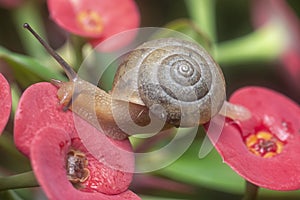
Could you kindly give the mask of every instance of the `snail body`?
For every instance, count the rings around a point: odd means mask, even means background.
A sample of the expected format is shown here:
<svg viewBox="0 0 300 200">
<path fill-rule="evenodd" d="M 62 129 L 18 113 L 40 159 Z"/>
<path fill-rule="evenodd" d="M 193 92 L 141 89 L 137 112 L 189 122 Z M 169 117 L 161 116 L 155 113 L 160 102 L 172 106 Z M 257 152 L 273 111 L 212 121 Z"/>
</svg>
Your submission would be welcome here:
<svg viewBox="0 0 300 200">
<path fill-rule="evenodd" d="M 27 24 L 23 26 L 28 29 L 42 44 L 46 49 L 61 65 L 64 69 L 70 81 L 66 82 L 55 80 L 51 82 L 58 87 L 57 95 L 60 102 L 65 108 L 70 109 L 84 119 L 110 137 L 120 140 L 127 138 L 131 134 L 163 130 L 172 127 L 190 127 L 206 123 L 215 115 L 219 113 L 225 101 L 225 81 L 221 70 L 208 53 L 200 46 L 192 42 L 176 38 L 163 38 L 146 42 L 130 52 L 120 65 L 115 75 L 112 91 L 108 93 L 94 85 L 79 78 L 70 66 L 46 43 Z M 231 106 L 233 113 L 235 108 Z M 137 130 L 137 127 L 142 128 Z"/>
<path fill-rule="evenodd" d="M 129 121 L 133 120 L 134 123 L 140 126 L 144 126 L 148 124 L 150 120 L 148 113 L 148 109 L 145 108 L 145 106 L 138 105 L 112 99 L 112 96 L 103 90 L 100 89 L 96 86 L 88 82 L 81 79 L 76 80 L 78 81 L 63 82 L 59 82 L 53 83 L 59 87 L 57 94 L 59 100 L 62 105 L 70 109 L 75 113 L 100 130 L 111 138 L 121 140 L 127 138 L 131 134 L 135 134 L 132 129 L 129 134 L 127 128 L 127 131 L 121 129 L 122 124 L 117 124 L 115 118 L 117 117 L 123 124 L 123 128 Z M 130 107 L 129 112 L 130 117 L 124 114 L 126 112 L 121 109 L 128 109 L 127 104 Z M 119 111 L 115 115 L 113 112 L 114 108 Z M 76 94 L 74 99 L 74 90 Z"/>
</svg>

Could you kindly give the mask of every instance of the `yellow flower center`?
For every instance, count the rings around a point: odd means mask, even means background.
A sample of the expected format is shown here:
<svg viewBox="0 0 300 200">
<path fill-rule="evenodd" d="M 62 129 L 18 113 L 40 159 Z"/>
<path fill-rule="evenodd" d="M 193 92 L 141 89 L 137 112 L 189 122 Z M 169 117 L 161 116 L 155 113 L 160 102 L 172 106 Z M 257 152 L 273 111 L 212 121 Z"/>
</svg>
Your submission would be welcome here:
<svg viewBox="0 0 300 200">
<path fill-rule="evenodd" d="M 260 156 L 264 158 L 269 158 L 274 156 L 282 152 L 284 145 L 285 144 L 278 139 L 271 133 L 266 131 L 260 131 L 255 134 L 251 134 L 245 138 L 245 143 L 250 152 L 254 153 L 255 155 Z"/>
<path fill-rule="evenodd" d="M 80 25 L 85 31 L 95 33 L 95 34 L 100 33 L 103 31 L 103 22 L 101 16 L 96 12 L 92 10 L 82 10 L 84 11 L 80 11 L 77 15 L 77 21 L 78 21 Z"/>
</svg>

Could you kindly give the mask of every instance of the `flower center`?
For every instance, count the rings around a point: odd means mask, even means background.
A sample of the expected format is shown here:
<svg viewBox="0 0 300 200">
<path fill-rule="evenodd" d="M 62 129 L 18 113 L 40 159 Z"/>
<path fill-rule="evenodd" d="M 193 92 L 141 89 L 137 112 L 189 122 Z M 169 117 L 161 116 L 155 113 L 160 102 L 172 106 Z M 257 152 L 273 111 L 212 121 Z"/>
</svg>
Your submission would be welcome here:
<svg viewBox="0 0 300 200">
<path fill-rule="evenodd" d="M 277 138 L 271 133 L 266 131 L 260 131 L 255 134 L 251 134 L 245 138 L 245 143 L 250 152 L 254 153 L 255 155 L 260 156 L 264 158 L 269 158 L 274 156 L 282 152 L 284 145 L 284 143 Z"/>
<path fill-rule="evenodd" d="M 96 12 L 92 10 L 82 10 L 84 11 L 80 11 L 77 16 L 77 19 L 80 25 L 84 30 L 88 32 L 92 32 L 98 34 L 96 33 L 101 33 L 103 29 L 103 22 L 101 16 Z"/>
<path fill-rule="evenodd" d="M 84 153 L 74 150 L 70 150 L 67 155 L 67 160 L 66 167 L 68 180 L 73 183 L 81 183 L 87 180 L 90 174 L 90 172 L 87 168 L 88 164 L 88 161 Z"/>
</svg>

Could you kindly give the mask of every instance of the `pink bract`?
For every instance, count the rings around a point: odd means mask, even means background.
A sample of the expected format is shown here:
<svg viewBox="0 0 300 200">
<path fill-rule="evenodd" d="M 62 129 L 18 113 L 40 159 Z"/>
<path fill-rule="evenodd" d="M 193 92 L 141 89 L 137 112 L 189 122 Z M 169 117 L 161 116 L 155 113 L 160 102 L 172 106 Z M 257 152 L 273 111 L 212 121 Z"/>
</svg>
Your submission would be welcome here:
<svg viewBox="0 0 300 200">
<path fill-rule="evenodd" d="M 62 200 L 67 199 L 94 200 L 139 200 L 140 198 L 132 192 L 128 190 L 124 192 L 114 195 L 108 195 L 103 193 L 97 192 L 84 192 L 74 188 L 71 184 L 66 178 L 65 165 L 65 156 L 67 151 L 68 146 L 71 142 L 71 138 L 65 131 L 60 128 L 47 127 L 39 131 L 37 136 L 33 139 L 32 144 L 31 153 L 31 157 L 33 169 L 38 180 L 46 194 L 49 199 L 57 200 L 62 199 Z M 109 172 L 104 178 L 111 179 Z M 101 187 L 107 187 L 104 183 Z M 122 181 L 115 177 L 114 178 L 118 181 Z M 58 135 L 53 136 L 54 133 Z"/>
<path fill-rule="evenodd" d="M 128 189 L 132 179 L 132 174 L 134 170 L 134 157 L 129 140 L 117 141 L 110 139 L 83 120 L 76 116 L 70 111 L 64 112 L 59 104 L 56 95 L 58 89 L 49 83 L 39 83 L 31 86 L 24 92 L 20 100 L 15 119 L 14 135 L 17 148 L 26 155 L 30 157 L 33 169 L 39 182 L 50 199 L 141 199 Z M 76 189 L 67 178 L 67 155 L 72 149 L 84 154 L 88 162 L 86 167 L 90 173 L 87 179 L 80 183 L 80 188 Z"/>
<path fill-rule="evenodd" d="M 72 33 L 85 37 L 101 39 L 105 39 L 113 35 L 129 29 L 137 28 L 139 24 L 140 18 L 138 8 L 133 0 L 78 0 L 74 1 L 70 0 L 48 0 L 48 5 L 50 14 L 53 20 L 63 28 Z"/>
<path fill-rule="evenodd" d="M 287 73 L 287 80 L 293 84 L 296 89 L 300 89 L 300 21 L 293 9 L 289 6 L 287 2 L 283 0 L 273 1 L 275 0 L 252 0 L 252 16 L 253 22 L 256 27 L 260 27 L 265 25 L 272 24 L 277 26 L 281 28 L 284 33 L 281 40 L 277 42 L 283 43 L 282 48 L 282 52 L 280 58 L 283 64 L 284 68 Z"/>
<path fill-rule="evenodd" d="M 221 155 L 225 162 L 235 171 L 247 180 L 258 186 L 274 190 L 294 190 L 300 188 L 300 150 L 299 146 L 300 142 L 300 109 L 298 105 L 291 100 L 279 93 L 268 89 L 257 87 L 246 87 L 235 92 L 231 97 L 230 102 L 236 104 L 241 105 L 249 109 L 252 113 L 252 118 L 246 121 L 237 121 L 227 120 L 218 141 L 214 141 L 217 150 Z M 247 145 L 245 138 L 249 138 L 254 134 L 262 131 L 272 133 L 273 141 L 280 143 L 283 147 L 276 155 L 268 157 L 264 157 L 254 154 Z M 217 116 L 211 122 L 210 126 L 218 126 L 218 118 L 221 116 Z M 213 134 L 208 137 L 214 138 Z"/>
<path fill-rule="evenodd" d="M 0 72 L 0 109 L 1 107 L 0 116 L 0 134 L 2 134 L 2 132 L 6 125 L 10 115 L 11 108 L 12 102 L 10 88 L 9 84 L 3 75 Z"/>
</svg>

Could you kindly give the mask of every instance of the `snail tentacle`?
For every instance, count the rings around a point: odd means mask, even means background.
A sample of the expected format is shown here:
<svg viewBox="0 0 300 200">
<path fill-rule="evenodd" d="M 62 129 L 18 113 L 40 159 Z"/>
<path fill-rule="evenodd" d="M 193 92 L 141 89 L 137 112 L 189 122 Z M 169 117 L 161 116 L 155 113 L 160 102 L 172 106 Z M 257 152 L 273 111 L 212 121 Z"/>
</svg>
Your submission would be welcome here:
<svg viewBox="0 0 300 200">
<path fill-rule="evenodd" d="M 250 119 L 252 115 L 250 111 L 245 107 L 240 105 L 233 104 L 227 101 L 224 101 L 224 103 L 222 107 L 218 113 L 226 117 L 230 118 L 234 120 L 238 120 L 243 121 Z"/>
<path fill-rule="evenodd" d="M 44 41 L 31 27 L 28 23 L 24 23 L 23 26 L 25 28 L 30 31 L 35 38 L 42 44 L 47 51 L 61 66 L 64 70 L 70 81 L 75 81 L 77 78 L 77 74 L 69 64 L 58 54 L 51 48 L 49 44 Z"/>
<path fill-rule="evenodd" d="M 63 81 L 55 79 L 51 79 L 51 81 L 50 82 L 54 85 L 59 88 L 63 85 Z"/>
</svg>

